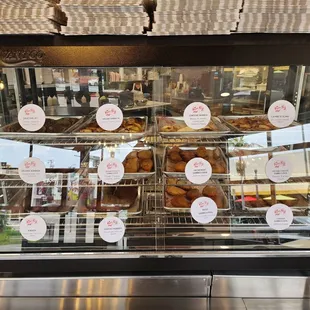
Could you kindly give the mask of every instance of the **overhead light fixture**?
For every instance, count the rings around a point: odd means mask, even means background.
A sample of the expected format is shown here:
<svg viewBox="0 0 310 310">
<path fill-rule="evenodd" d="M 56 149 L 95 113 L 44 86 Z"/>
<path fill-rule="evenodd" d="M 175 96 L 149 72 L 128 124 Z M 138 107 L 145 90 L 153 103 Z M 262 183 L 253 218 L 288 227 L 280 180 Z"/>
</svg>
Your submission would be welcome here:
<svg viewBox="0 0 310 310">
<path fill-rule="evenodd" d="M 222 97 L 226 97 L 230 96 L 230 93 L 228 92 L 223 92 L 223 94 L 222 92 L 220 96 Z"/>
</svg>

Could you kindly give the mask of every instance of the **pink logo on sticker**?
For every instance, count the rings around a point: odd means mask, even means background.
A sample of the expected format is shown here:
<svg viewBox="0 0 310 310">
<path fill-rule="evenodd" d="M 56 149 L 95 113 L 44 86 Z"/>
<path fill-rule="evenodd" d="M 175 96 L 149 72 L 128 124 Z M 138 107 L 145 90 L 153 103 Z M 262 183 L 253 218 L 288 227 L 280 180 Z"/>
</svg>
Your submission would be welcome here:
<svg viewBox="0 0 310 310">
<path fill-rule="evenodd" d="M 204 167 L 204 163 L 201 161 L 196 161 L 198 162 L 194 162 L 193 165 L 195 168 L 200 168 Z"/>
<path fill-rule="evenodd" d="M 115 220 L 108 220 L 107 222 L 107 226 L 112 227 L 117 225 L 119 223 Z"/>
<path fill-rule="evenodd" d="M 27 219 L 26 222 L 27 226 L 30 226 L 38 223 L 38 221 L 34 218 L 30 219 Z"/>
<path fill-rule="evenodd" d="M 274 213 L 276 216 L 285 215 L 286 214 L 286 210 L 282 208 L 278 208 L 280 209 L 276 209 L 275 208 Z"/>
<path fill-rule="evenodd" d="M 32 108 L 26 108 L 24 111 L 26 115 L 28 115 L 35 114 L 35 110 Z"/>
<path fill-rule="evenodd" d="M 206 200 L 204 201 L 200 201 L 198 204 L 200 208 L 207 207 L 209 206 L 209 202 Z"/>
<path fill-rule="evenodd" d="M 116 162 L 112 162 L 111 164 L 111 162 L 107 164 L 107 168 L 108 170 L 115 169 L 118 167 L 117 163 Z"/>
<path fill-rule="evenodd" d="M 204 106 L 200 105 L 197 105 L 192 107 L 192 112 L 195 113 L 199 113 L 204 111 Z"/>
<path fill-rule="evenodd" d="M 26 161 L 24 164 L 25 168 L 30 169 L 28 168 L 35 167 L 36 167 L 36 163 L 33 161 Z"/>
<path fill-rule="evenodd" d="M 287 109 L 285 105 L 275 105 L 274 107 L 274 111 L 278 113 L 282 111 L 286 111 Z"/>
<path fill-rule="evenodd" d="M 105 112 L 104 112 L 106 116 L 111 117 L 109 116 L 116 115 L 117 112 L 116 111 L 114 108 L 109 109 L 105 110 Z"/>
<path fill-rule="evenodd" d="M 277 168 L 282 168 L 286 167 L 286 162 L 282 160 L 280 161 L 275 161 L 274 163 L 274 167 Z"/>
</svg>

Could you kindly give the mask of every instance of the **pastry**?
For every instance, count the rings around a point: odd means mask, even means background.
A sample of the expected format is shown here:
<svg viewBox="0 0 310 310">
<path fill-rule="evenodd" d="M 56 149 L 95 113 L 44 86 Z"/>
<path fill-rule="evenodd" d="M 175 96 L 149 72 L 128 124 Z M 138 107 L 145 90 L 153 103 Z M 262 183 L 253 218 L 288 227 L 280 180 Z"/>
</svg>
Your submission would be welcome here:
<svg viewBox="0 0 310 310">
<path fill-rule="evenodd" d="M 172 126 L 163 126 L 161 129 L 162 132 L 173 132 L 174 131 L 174 127 Z"/>
<path fill-rule="evenodd" d="M 198 157 L 204 158 L 208 156 L 208 150 L 204 147 L 201 146 L 197 148 L 196 153 Z"/>
<path fill-rule="evenodd" d="M 176 185 L 177 183 L 177 179 L 173 178 L 168 178 L 166 182 L 168 185 Z"/>
<path fill-rule="evenodd" d="M 214 173 L 218 174 L 222 174 L 227 172 L 227 165 L 224 159 L 223 160 L 223 155 L 222 150 L 218 147 L 212 148 L 208 148 L 201 146 L 194 150 L 180 150 L 177 146 L 167 150 L 166 168 L 168 172 L 185 172 L 186 163 L 193 159 L 199 157 L 207 160 L 210 164 Z"/>
<path fill-rule="evenodd" d="M 176 131 L 178 132 L 195 132 L 196 130 L 187 126 L 182 128 L 181 128 Z"/>
<path fill-rule="evenodd" d="M 140 164 L 140 168 L 144 170 L 144 171 L 151 172 L 153 167 L 153 161 L 150 159 L 145 159 L 141 161 Z"/>
<path fill-rule="evenodd" d="M 223 195 L 220 194 L 214 197 L 212 197 L 212 198 L 216 204 L 219 209 L 224 209 L 225 207 L 224 202 L 225 200 Z"/>
<path fill-rule="evenodd" d="M 180 153 L 181 151 L 179 147 L 175 146 L 173 147 L 172 148 L 168 150 L 168 155 L 173 152 L 175 152 Z"/>
<path fill-rule="evenodd" d="M 151 159 L 152 157 L 152 151 L 150 150 L 141 150 L 143 151 L 139 151 L 138 154 L 138 158 L 141 159 Z"/>
<path fill-rule="evenodd" d="M 190 200 L 192 201 L 202 196 L 200 193 L 201 192 L 197 189 L 192 189 L 190 190 L 186 193 L 186 197 Z"/>
<path fill-rule="evenodd" d="M 121 126 L 117 129 L 112 132 L 121 133 L 136 133 L 143 132 L 145 125 L 145 120 L 141 118 L 127 118 L 129 119 L 124 119 Z M 81 129 L 80 132 L 89 132 L 89 130 L 94 133 L 106 132 L 105 130 L 100 127 L 99 126 L 96 121 L 92 121 L 92 122 L 88 124 L 85 128 Z"/>
<path fill-rule="evenodd" d="M 228 119 L 227 122 L 240 130 L 245 131 L 259 131 L 272 130 L 276 128 L 276 127 L 271 124 L 267 118 L 261 117 L 244 117 L 242 118 L 232 119 Z"/>
<path fill-rule="evenodd" d="M 125 173 L 137 173 L 139 169 L 139 162 L 138 158 L 130 158 L 125 161 L 124 166 Z"/>
<path fill-rule="evenodd" d="M 180 208 L 190 208 L 191 205 L 189 201 L 183 196 L 176 196 L 172 198 L 171 203 L 173 207 Z"/>
<path fill-rule="evenodd" d="M 178 187 L 174 186 L 167 186 L 166 191 L 168 194 L 173 196 L 184 195 L 186 194 L 186 191 Z"/>
<path fill-rule="evenodd" d="M 224 173 L 226 172 L 226 168 L 223 166 L 221 162 L 217 162 L 213 165 L 212 166 L 212 172 L 215 173 L 219 174 Z"/>
<path fill-rule="evenodd" d="M 180 179 L 182 180 L 177 180 L 176 184 L 181 188 L 187 191 L 191 190 L 192 188 L 192 186 L 188 185 L 187 186 L 188 182 L 185 180 Z"/>
<path fill-rule="evenodd" d="M 202 192 L 203 196 L 212 197 L 216 196 L 217 194 L 217 188 L 216 186 L 208 185 L 204 187 Z"/>
<path fill-rule="evenodd" d="M 129 153 L 126 157 L 126 159 L 136 158 L 137 156 L 137 152 L 135 151 L 133 151 Z"/>
<path fill-rule="evenodd" d="M 208 160 L 208 159 L 212 159 L 213 157 L 213 150 L 211 149 L 206 149 L 206 155 L 203 157 Z"/>
<path fill-rule="evenodd" d="M 185 172 L 186 162 L 182 161 L 177 163 L 176 163 L 174 167 L 175 171 L 178 172 Z"/>
<path fill-rule="evenodd" d="M 196 157 L 196 155 L 194 151 L 181 151 L 180 154 L 183 160 L 183 161 L 187 162 Z"/>
<path fill-rule="evenodd" d="M 182 161 L 182 158 L 178 152 L 172 152 L 168 154 L 169 159 L 173 162 L 177 162 L 175 163 Z"/>
</svg>

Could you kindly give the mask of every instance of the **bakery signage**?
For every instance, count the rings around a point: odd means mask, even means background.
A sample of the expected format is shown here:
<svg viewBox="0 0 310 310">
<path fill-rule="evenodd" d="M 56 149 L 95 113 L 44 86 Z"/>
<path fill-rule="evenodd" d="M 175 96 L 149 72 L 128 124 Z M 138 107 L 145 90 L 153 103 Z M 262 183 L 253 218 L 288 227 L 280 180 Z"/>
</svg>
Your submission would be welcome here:
<svg viewBox="0 0 310 310">
<path fill-rule="evenodd" d="M 195 130 L 197 130 L 205 128 L 209 123 L 211 119 L 211 114 L 210 110 L 207 105 L 201 102 L 194 102 L 190 104 L 189 104 L 184 111 L 183 117 L 185 122 L 187 126 Z"/>
<path fill-rule="evenodd" d="M 268 118 L 271 124 L 275 126 L 275 127 L 282 128 L 290 126 L 293 122 L 295 118 L 295 109 L 293 105 L 288 101 L 284 100 L 278 100 L 271 105 L 268 111 Z"/>
<path fill-rule="evenodd" d="M 266 220 L 268 224 L 272 229 L 277 230 L 284 230 L 288 228 L 289 228 L 293 221 L 293 213 L 291 209 L 291 208 L 284 204 L 275 204 L 269 208 L 266 214 Z"/>
<path fill-rule="evenodd" d="M 109 158 L 105 159 L 99 164 L 98 169 L 98 174 L 101 180 L 105 183 L 109 184 L 113 184 L 117 183 L 123 178 L 124 174 L 124 167 L 122 163 L 118 160 L 114 158 Z"/>
<path fill-rule="evenodd" d="M 193 158 L 186 164 L 185 171 L 186 178 L 191 182 L 195 184 L 202 184 L 207 182 L 210 178 L 212 174 L 212 168 L 209 162 L 206 160 L 202 158 Z"/>
<path fill-rule="evenodd" d="M 46 118 L 43 109 L 37 105 L 33 104 L 27 104 L 21 109 L 20 110 L 18 114 L 18 120 L 21 127 L 27 131 L 31 131 L 32 132 L 36 131 L 40 129 L 44 126 Z"/>
<path fill-rule="evenodd" d="M 102 106 L 97 110 L 96 118 L 97 124 L 103 129 L 108 131 L 112 131 L 117 129 L 122 125 L 123 119 L 123 114 L 120 108 L 112 104 L 106 104 Z"/>
<path fill-rule="evenodd" d="M 100 237 L 105 241 L 109 243 L 113 243 L 117 242 L 122 239 L 125 233 L 125 226 L 122 220 L 116 217 L 107 217 L 101 221 L 98 229 Z"/>
<path fill-rule="evenodd" d="M 44 60 L 45 54 L 42 50 L 38 49 L 3 49 L 5 50 L 0 50 L 0 59 L 1 65 L 6 66 L 40 66 Z"/>
<path fill-rule="evenodd" d="M 31 184 L 35 184 L 39 182 L 44 181 L 46 178 L 46 169 L 44 163 L 39 159 L 34 157 L 30 157 L 21 162 L 19 166 L 18 171 L 20 178 L 26 183 Z"/>
<path fill-rule="evenodd" d="M 278 156 L 273 158 L 272 158 L 267 162 L 266 167 L 266 174 L 268 178 L 272 181 L 276 183 L 280 183 L 285 182 L 291 177 L 292 173 L 292 166 L 289 160 L 284 156 Z"/>
<path fill-rule="evenodd" d="M 207 197 L 199 197 L 192 203 L 191 208 L 191 214 L 194 219 L 199 223 L 206 224 L 211 222 L 216 218 L 218 209 L 216 203 L 211 199 Z"/>
<path fill-rule="evenodd" d="M 37 241 L 41 239 L 45 236 L 47 230 L 47 226 L 46 223 L 43 218 L 37 215 L 27 215 L 20 223 L 20 227 L 19 225 L 21 235 L 27 240 L 30 241 Z"/>
</svg>

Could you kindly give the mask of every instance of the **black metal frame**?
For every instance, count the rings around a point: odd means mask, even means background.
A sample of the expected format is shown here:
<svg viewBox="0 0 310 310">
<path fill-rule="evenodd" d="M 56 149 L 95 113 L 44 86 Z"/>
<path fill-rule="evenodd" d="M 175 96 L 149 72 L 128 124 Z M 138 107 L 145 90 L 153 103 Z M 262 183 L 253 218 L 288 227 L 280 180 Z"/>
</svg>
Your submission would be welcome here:
<svg viewBox="0 0 310 310">
<path fill-rule="evenodd" d="M 171 66 L 238 65 L 282 65 L 297 64 L 310 65 L 310 35 L 298 34 L 233 34 L 229 36 L 154 37 L 140 36 L 88 36 L 66 37 L 58 35 L 52 36 L 0 36 L 0 51 L 5 50 L 37 49 L 42 50 L 45 56 L 39 66 L 69 67 L 140 66 Z M 310 257 L 273 257 L 260 255 L 256 257 L 224 257 L 188 258 L 176 257 L 168 254 L 163 258 L 159 258 L 155 253 L 137 258 L 97 259 L 99 258 L 80 259 L 78 253 L 76 259 L 40 259 L 40 255 L 34 260 L 23 259 L 23 254 L 15 258 L 9 253 L 7 259 L 2 257 L 0 265 L 0 272 L 26 276 L 49 275 L 73 275 L 126 274 L 139 273 L 156 274 L 165 273 L 190 274 L 220 271 L 274 271 L 305 270 L 309 268 Z"/>
<path fill-rule="evenodd" d="M 195 36 L 173 37 L 122 36 L 63 36 L 59 35 L 51 36 L 0 36 L 0 50 L 32 49 L 37 48 L 41 49 L 47 55 L 40 65 L 44 66 L 65 67 L 76 67 L 87 66 L 91 67 L 108 66 L 184 66 L 225 65 L 278 65 L 299 64 L 310 65 L 310 35 L 304 34 L 234 34 L 225 36 Z"/>
<path fill-rule="evenodd" d="M 176 274 L 180 275 L 193 274 L 204 274 L 212 272 L 226 271 L 235 272 L 265 272 L 295 271 L 304 272 L 309 270 L 310 257 L 248 257 L 225 257 L 221 258 L 217 257 L 210 258 L 180 258 L 167 255 L 165 258 L 159 258 L 155 255 L 150 257 L 144 256 L 140 258 L 98 259 L 79 259 L 77 254 L 77 259 L 40 259 L 39 254 L 37 259 L 33 260 L 22 260 L 22 258 L 14 260 L 1 260 L 0 269 L 0 273 L 11 273 L 15 276 L 28 276 L 32 277 L 39 276 L 61 276 L 66 275 L 70 276 L 95 275 L 112 275 L 121 274 L 125 275 L 144 274 L 152 275 L 155 274 Z"/>
</svg>

